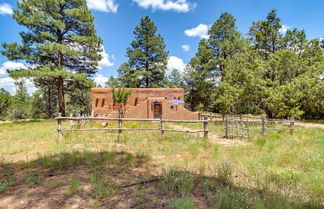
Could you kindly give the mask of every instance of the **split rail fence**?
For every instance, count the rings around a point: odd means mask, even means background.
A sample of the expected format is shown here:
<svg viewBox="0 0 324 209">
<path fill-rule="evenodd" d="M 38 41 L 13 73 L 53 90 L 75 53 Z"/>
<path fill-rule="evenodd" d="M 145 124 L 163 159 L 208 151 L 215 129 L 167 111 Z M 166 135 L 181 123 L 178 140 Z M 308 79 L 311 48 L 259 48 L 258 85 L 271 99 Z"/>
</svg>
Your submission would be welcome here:
<svg viewBox="0 0 324 209">
<path fill-rule="evenodd" d="M 173 120 L 165 119 L 159 118 L 161 119 L 141 118 L 114 118 L 104 117 L 82 116 L 80 115 L 76 117 L 71 116 L 69 117 L 62 117 L 60 113 L 59 116 L 55 118 L 58 123 L 57 131 L 58 135 L 58 142 L 61 142 L 63 139 L 63 131 L 118 131 L 118 140 L 121 136 L 123 131 L 161 131 L 161 137 L 164 137 L 165 132 L 172 132 L 193 133 L 203 133 L 204 138 L 208 138 L 208 119 L 206 118 L 203 120 Z M 109 121 L 118 121 L 118 127 L 116 128 L 73 128 L 73 121 L 77 121 L 78 127 L 80 127 L 80 124 L 85 123 L 92 121 L 97 121 L 95 122 L 102 121 L 106 122 Z M 203 130 L 184 130 L 166 129 L 164 124 L 169 122 L 180 123 L 203 123 Z M 159 128 L 123 128 L 123 122 L 127 121 L 146 121 L 159 122 L 160 124 Z M 62 121 L 69 121 L 69 128 L 63 128 Z"/>
<path fill-rule="evenodd" d="M 290 120 L 280 119 L 270 119 L 263 117 L 240 116 L 238 117 L 230 116 L 226 116 L 225 119 L 225 138 L 241 137 L 242 138 L 249 138 L 251 129 L 252 130 L 260 130 L 262 135 L 264 135 L 265 134 L 267 130 L 289 130 L 291 135 L 292 134 L 294 133 L 294 118 L 288 119 Z"/>
</svg>

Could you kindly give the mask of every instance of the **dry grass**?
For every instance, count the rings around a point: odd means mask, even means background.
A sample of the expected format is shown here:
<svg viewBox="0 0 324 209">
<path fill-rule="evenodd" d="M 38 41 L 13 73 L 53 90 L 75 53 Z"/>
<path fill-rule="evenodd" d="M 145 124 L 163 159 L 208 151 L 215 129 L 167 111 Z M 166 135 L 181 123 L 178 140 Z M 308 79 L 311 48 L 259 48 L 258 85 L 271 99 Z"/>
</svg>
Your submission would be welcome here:
<svg viewBox="0 0 324 209">
<path fill-rule="evenodd" d="M 294 137 L 290 136 L 288 131 L 273 131 L 262 137 L 258 132 L 252 133 L 252 138 L 244 145 L 224 146 L 202 138 L 195 134 L 187 134 L 167 133 L 164 139 L 160 139 L 160 133 L 156 131 L 125 132 L 121 141 L 117 141 L 116 133 L 103 131 L 99 132 L 64 132 L 64 143 L 56 143 L 56 121 L 9 123 L 0 125 L 0 207 L 17 208 L 35 207 L 50 208 L 71 208 L 75 207 L 92 208 L 211 208 L 322 208 L 324 201 L 324 140 L 323 129 L 297 127 Z M 211 123 L 209 127 L 211 133 L 223 137 L 223 125 Z M 158 127 L 160 123 L 144 123 L 128 122 L 125 127 Z M 122 188 L 118 186 L 153 179 L 158 177 L 162 180 L 149 183 Z M 188 123 L 187 128 L 202 128 Z M 88 124 L 93 127 L 100 126 L 100 123 Z M 109 123 L 108 127 L 115 127 L 116 123 Z"/>
</svg>

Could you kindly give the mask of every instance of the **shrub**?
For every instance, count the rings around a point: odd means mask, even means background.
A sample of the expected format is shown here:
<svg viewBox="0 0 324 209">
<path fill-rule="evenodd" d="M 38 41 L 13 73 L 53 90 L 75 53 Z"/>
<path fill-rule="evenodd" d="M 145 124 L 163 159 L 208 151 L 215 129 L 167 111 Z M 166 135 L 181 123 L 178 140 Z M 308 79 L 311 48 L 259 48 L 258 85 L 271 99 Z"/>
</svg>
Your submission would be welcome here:
<svg viewBox="0 0 324 209">
<path fill-rule="evenodd" d="M 0 183 L 0 194 L 4 193 L 5 192 L 7 187 L 8 187 L 9 183 L 7 182 L 3 183 Z"/>
<path fill-rule="evenodd" d="M 179 172 L 173 169 L 172 169 L 168 171 L 164 171 L 164 178 L 162 182 L 162 185 L 165 191 L 168 192 L 181 194 L 183 196 L 188 195 L 191 191 L 193 187 L 193 180 L 190 174 L 182 172 Z"/>
</svg>

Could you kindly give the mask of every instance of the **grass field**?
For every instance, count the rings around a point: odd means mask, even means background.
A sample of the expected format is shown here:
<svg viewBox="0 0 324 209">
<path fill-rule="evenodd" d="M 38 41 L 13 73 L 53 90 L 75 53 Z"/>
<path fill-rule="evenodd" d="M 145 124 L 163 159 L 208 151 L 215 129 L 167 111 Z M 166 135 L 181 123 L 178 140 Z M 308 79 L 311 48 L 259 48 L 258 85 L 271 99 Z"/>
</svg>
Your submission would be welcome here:
<svg viewBox="0 0 324 209">
<path fill-rule="evenodd" d="M 289 135 L 289 131 L 270 131 L 264 137 L 253 131 L 250 139 L 241 144 L 226 146 L 202 138 L 195 134 L 167 133 L 165 138 L 161 139 L 159 131 L 124 132 L 121 140 L 117 141 L 116 132 L 64 132 L 64 142 L 57 144 L 56 121 L 28 122 L 0 124 L 0 208 L 174 208 L 179 209 L 204 208 L 324 208 L 324 129 L 297 127 L 294 136 Z M 223 124 L 209 123 L 209 129 L 212 134 L 224 136 Z M 159 123 L 148 123 L 128 122 L 125 127 L 158 127 Z M 187 127 L 198 128 L 197 126 L 188 124 Z M 114 127 L 115 123 L 109 123 L 109 127 Z M 100 126 L 99 122 L 90 126 Z"/>
</svg>

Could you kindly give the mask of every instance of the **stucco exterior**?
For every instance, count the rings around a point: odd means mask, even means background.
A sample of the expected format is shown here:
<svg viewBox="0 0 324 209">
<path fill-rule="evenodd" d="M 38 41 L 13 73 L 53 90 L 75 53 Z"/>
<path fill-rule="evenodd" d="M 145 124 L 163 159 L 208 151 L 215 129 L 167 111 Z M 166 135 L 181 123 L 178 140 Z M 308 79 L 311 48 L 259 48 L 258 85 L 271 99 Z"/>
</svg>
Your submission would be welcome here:
<svg viewBox="0 0 324 209">
<path fill-rule="evenodd" d="M 183 104 L 175 104 L 170 101 L 173 100 L 184 100 L 184 88 L 129 88 L 132 93 L 127 101 L 126 106 L 125 118 L 158 118 L 161 116 L 165 119 L 190 120 L 199 120 L 199 113 L 190 111 L 185 108 Z M 92 106 L 92 115 L 102 115 L 110 117 L 116 117 L 118 116 L 116 108 L 113 103 L 112 94 L 112 88 L 91 88 Z"/>
</svg>

